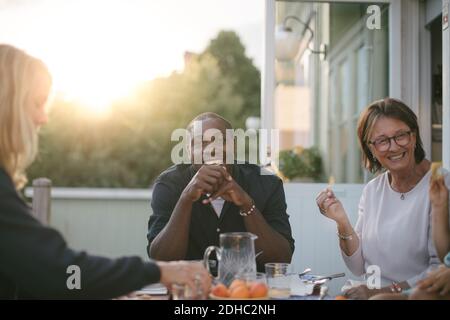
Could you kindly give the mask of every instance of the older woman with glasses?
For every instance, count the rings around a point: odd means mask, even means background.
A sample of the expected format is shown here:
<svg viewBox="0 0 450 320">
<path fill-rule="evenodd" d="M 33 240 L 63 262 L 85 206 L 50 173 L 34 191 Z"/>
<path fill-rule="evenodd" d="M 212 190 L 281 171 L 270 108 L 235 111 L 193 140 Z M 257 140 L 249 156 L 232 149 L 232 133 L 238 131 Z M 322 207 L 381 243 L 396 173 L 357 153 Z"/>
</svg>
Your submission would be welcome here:
<svg viewBox="0 0 450 320">
<path fill-rule="evenodd" d="M 381 273 L 381 288 L 370 288 L 366 285 L 356 286 L 345 293 L 347 297 L 355 299 L 367 299 L 376 294 L 383 293 L 399 293 L 415 286 L 417 282 L 425 277 L 439 262 L 433 243 L 431 228 L 431 215 L 448 214 L 448 206 L 444 205 L 448 198 L 448 189 L 450 185 L 450 173 L 443 171 L 444 181 L 443 188 L 430 188 L 431 164 L 425 157 L 416 116 L 403 102 L 393 99 L 387 98 L 373 103 L 364 110 L 360 117 L 357 131 L 364 164 L 369 171 L 378 175 L 365 186 L 359 204 L 359 215 L 355 228 L 353 228 L 341 203 L 329 188 L 319 193 L 316 199 L 318 207 L 322 214 L 336 222 L 343 259 L 350 270 L 357 276 L 366 274 L 370 266 L 378 266 Z"/>
</svg>

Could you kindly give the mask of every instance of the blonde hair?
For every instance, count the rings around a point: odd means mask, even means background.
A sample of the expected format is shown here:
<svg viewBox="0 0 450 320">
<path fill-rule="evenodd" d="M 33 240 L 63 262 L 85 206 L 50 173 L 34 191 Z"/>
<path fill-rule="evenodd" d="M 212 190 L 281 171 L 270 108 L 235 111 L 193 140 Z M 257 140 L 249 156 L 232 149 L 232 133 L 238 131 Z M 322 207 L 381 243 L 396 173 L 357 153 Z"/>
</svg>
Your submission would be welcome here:
<svg viewBox="0 0 450 320">
<path fill-rule="evenodd" d="M 39 75 L 45 74 L 51 79 L 49 71 L 43 62 L 29 55 L 21 50 L 9 45 L 0 44 L 0 168 L 3 168 L 13 181 L 17 189 L 21 189 L 27 181 L 25 173 L 26 168 L 34 161 L 38 148 L 37 129 L 32 119 L 31 114 L 30 95 Z"/>
</svg>

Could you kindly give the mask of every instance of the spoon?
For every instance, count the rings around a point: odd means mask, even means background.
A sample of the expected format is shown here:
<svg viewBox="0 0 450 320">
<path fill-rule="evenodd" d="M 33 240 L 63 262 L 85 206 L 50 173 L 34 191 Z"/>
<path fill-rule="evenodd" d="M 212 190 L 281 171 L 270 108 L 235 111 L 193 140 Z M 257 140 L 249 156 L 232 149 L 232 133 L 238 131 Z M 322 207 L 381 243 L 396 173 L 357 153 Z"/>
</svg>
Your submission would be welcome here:
<svg viewBox="0 0 450 320">
<path fill-rule="evenodd" d="M 345 273 L 336 273 L 338 274 L 334 274 L 327 276 L 325 276 L 314 279 L 314 282 L 322 280 L 331 280 L 335 278 L 344 277 L 345 275 Z"/>
<path fill-rule="evenodd" d="M 311 272 L 311 268 L 307 268 L 302 272 L 297 275 L 300 277 L 301 277 L 305 275 L 310 272 Z"/>
</svg>

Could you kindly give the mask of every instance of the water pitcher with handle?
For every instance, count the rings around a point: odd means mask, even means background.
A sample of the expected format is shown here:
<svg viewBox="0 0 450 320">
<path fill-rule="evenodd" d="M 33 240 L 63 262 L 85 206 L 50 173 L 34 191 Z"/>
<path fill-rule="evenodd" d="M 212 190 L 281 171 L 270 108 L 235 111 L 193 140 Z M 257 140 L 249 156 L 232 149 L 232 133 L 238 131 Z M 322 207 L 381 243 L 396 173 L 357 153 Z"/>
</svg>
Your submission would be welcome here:
<svg viewBox="0 0 450 320">
<path fill-rule="evenodd" d="M 210 246 L 205 250 L 204 259 L 205 267 L 209 270 L 209 257 L 212 252 L 216 251 L 218 266 L 218 275 L 216 279 L 217 280 L 228 286 L 238 274 L 256 274 L 256 265 L 254 240 L 256 240 L 257 236 L 248 232 L 232 232 L 230 233 L 224 233 L 219 236 L 220 248 L 216 246 Z"/>
</svg>

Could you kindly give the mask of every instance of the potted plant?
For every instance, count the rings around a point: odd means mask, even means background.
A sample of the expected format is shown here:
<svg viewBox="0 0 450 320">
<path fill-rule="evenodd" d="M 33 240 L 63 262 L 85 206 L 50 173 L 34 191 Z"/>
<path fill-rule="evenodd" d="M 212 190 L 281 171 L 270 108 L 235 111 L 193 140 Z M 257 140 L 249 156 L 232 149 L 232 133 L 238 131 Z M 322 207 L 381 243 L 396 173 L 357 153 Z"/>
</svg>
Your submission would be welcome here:
<svg viewBox="0 0 450 320">
<path fill-rule="evenodd" d="M 292 149 L 281 151 L 279 155 L 279 171 L 283 179 L 289 181 L 314 182 L 320 179 L 322 172 L 322 161 L 320 153 L 317 147 L 305 148 L 299 146 Z"/>
</svg>

